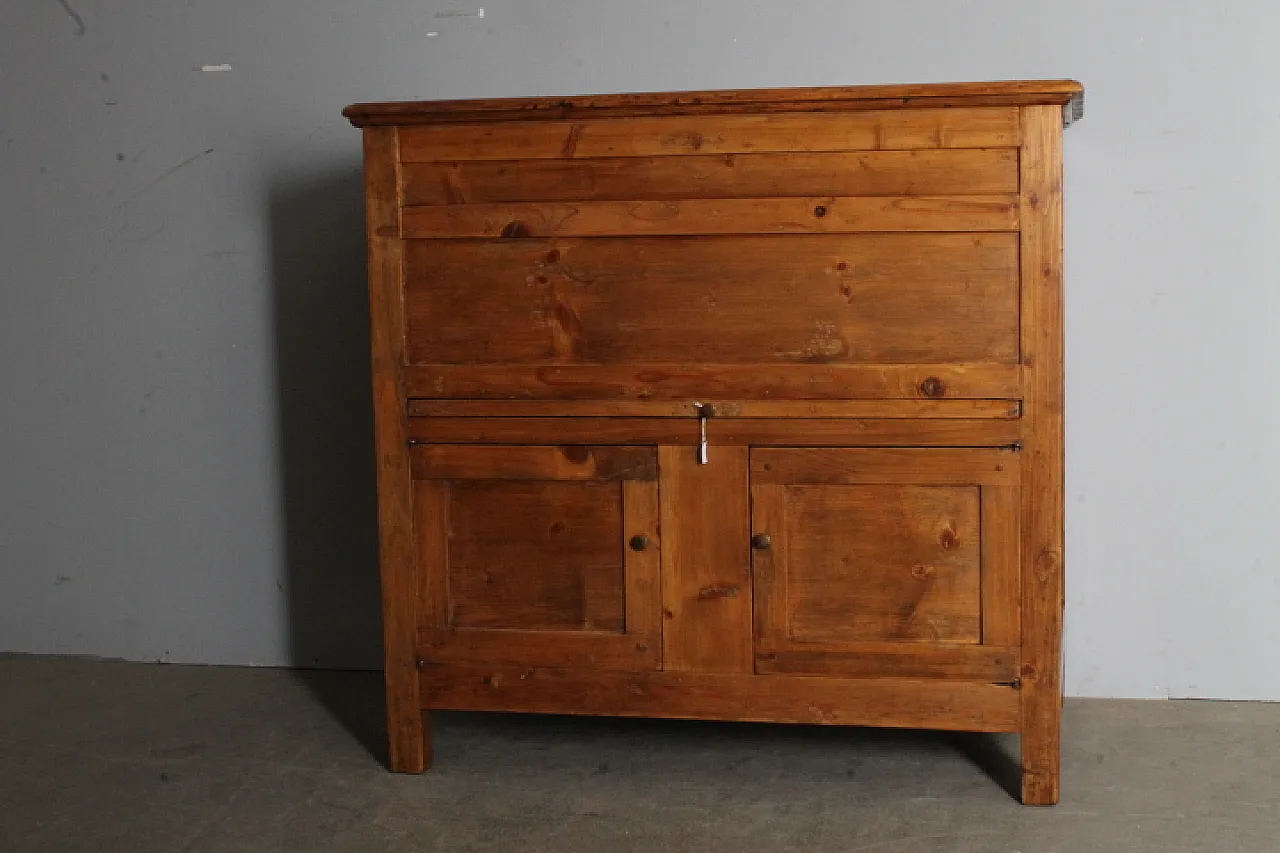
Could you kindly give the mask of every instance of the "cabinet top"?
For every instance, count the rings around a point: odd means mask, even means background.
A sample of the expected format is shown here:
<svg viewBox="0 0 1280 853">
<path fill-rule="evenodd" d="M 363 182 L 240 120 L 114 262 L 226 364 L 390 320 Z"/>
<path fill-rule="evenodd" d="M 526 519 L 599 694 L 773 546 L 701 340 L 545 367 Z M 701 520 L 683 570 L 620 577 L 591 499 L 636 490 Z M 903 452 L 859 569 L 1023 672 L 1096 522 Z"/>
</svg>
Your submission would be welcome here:
<svg viewBox="0 0 1280 853">
<path fill-rule="evenodd" d="M 348 106 L 342 113 L 356 126 L 492 122 L 545 119 L 596 118 L 663 115 L 696 115 L 773 112 L 796 112 L 943 107 L 1043 105 L 1072 105 L 1065 113 L 1070 122 L 1082 114 L 1083 85 L 1070 79 L 1021 81 L 725 90 L 580 95 L 576 96 L 364 103 Z"/>
</svg>

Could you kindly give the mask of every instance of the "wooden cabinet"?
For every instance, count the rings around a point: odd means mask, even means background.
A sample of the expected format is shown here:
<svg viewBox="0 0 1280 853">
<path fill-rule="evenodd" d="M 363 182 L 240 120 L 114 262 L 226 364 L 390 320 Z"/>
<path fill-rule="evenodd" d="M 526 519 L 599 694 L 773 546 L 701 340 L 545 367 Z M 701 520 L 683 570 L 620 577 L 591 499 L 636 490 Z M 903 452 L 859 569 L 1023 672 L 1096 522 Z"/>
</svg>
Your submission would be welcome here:
<svg viewBox="0 0 1280 853">
<path fill-rule="evenodd" d="M 429 710 L 465 709 L 897 726 L 1021 733 L 1024 802 L 1057 801 L 1062 607 L 1062 394 L 1061 139 L 1064 119 L 1079 118 L 1080 86 L 1068 80 L 1009 83 L 711 92 L 356 105 L 345 112 L 364 132 L 391 768 L 419 772 L 430 764 Z"/>
</svg>

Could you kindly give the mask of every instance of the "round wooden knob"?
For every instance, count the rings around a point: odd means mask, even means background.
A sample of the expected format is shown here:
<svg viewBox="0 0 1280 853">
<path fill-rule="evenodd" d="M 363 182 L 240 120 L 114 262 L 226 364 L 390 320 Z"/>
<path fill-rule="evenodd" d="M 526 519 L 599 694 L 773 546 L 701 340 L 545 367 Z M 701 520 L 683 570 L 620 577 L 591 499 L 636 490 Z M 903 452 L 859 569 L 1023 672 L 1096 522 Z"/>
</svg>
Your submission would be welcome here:
<svg viewBox="0 0 1280 853">
<path fill-rule="evenodd" d="M 641 534 L 630 537 L 629 545 L 632 550 L 638 552 L 646 550 L 650 544 L 650 540 L 648 536 Z"/>
<path fill-rule="evenodd" d="M 772 541 L 770 534 L 761 533 L 753 536 L 751 540 L 752 547 L 757 550 L 765 550 L 771 547 Z"/>
</svg>

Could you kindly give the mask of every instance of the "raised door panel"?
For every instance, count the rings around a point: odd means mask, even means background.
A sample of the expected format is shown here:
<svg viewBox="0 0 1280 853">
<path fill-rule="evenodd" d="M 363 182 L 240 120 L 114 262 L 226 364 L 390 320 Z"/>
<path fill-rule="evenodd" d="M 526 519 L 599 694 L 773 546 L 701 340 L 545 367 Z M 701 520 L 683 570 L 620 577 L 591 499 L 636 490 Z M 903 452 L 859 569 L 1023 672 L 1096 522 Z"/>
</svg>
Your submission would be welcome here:
<svg viewBox="0 0 1280 853">
<path fill-rule="evenodd" d="M 657 668 L 660 661 L 659 541 L 655 447 L 560 447 L 431 445 L 412 448 L 419 555 L 419 652 L 425 663 L 485 662 L 623 669 Z"/>
<path fill-rule="evenodd" d="M 755 448 L 751 458 L 756 662 L 757 671 L 859 676 L 943 677 L 1011 682 L 1016 676 L 1018 634 L 1017 489 L 1019 455 L 1010 449 L 919 448 Z"/>
</svg>

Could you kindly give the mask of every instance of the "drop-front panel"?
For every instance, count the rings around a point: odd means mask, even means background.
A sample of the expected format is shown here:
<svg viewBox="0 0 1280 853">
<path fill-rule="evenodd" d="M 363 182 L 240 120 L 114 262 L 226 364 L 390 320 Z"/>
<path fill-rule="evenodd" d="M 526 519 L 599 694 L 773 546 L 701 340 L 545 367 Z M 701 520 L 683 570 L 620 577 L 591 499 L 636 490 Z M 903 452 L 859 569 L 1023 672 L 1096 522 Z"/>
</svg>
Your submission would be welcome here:
<svg viewBox="0 0 1280 853">
<path fill-rule="evenodd" d="M 429 710 L 463 709 L 895 726 L 1021 733 L 1024 802 L 1057 802 L 1062 584 L 1061 140 L 1064 120 L 1079 117 L 1080 86 L 1067 80 L 1016 83 L 743 91 L 355 105 L 345 112 L 364 132 L 391 769 L 412 772 L 430 766 Z"/>
</svg>

